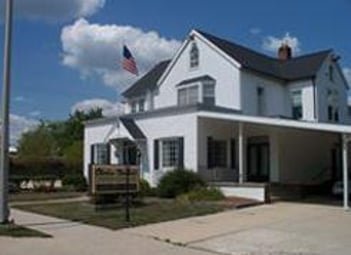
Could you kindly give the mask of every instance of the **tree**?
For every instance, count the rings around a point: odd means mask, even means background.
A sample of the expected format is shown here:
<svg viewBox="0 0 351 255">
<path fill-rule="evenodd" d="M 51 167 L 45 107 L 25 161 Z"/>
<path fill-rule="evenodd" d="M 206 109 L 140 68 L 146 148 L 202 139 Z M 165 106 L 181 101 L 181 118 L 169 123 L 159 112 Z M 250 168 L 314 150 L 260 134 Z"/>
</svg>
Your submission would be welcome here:
<svg viewBox="0 0 351 255">
<path fill-rule="evenodd" d="M 27 132 L 23 134 L 19 142 L 19 157 L 26 158 L 37 158 L 52 157 L 57 155 L 57 146 L 55 141 L 53 137 L 49 131 L 45 123 L 41 123 L 38 128 L 32 131 Z"/>
</svg>

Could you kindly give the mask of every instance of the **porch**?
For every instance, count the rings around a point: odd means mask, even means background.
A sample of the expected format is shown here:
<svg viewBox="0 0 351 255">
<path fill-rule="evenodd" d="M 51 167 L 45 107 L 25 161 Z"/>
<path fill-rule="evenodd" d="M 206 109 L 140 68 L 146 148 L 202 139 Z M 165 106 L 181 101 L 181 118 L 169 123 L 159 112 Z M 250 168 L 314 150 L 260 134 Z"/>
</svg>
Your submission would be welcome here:
<svg viewBox="0 0 351 255">
<path fill-rule="evenodd" d="M 228 192 L 229 187 L 232 187 L 232 191 L 244 187 L 249 186 L 251 190 L 259 190 L 265 197 L 268 189 L 266 184 L 275 187 L 285 187 L 308 188 L 305 190 L 313 190 L 313 188 L 338 181 L 344 180 L 345 189 L 347 189 L 348 163 L 348 138 L 346 134 L 351 131 L 350 127 L 342 125 L 315 123 L 311 123 L 273 118 L 255 117 L 224 114 L 216 114 L 208 112 L 198 113 L 198 172 L 204 179 Z M 344 201 L 344 207 L 348 208 L 347 194 L 345 190 Z M 262 186 L 266 188 L 262 192 Z"/>
</svg>

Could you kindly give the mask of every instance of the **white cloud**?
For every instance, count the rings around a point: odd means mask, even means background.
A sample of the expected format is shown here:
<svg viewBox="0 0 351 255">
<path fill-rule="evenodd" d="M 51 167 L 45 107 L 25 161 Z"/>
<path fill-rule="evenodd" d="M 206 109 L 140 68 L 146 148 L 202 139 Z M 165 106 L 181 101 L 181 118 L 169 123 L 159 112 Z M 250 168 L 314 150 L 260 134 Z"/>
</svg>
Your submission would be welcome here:
<svg viewBox="0 0 351 255">
<path fill-rule="evenodd" d="M 96 75 L 101 78 L 104 84 L 115 87 L 119 91 L 136 80 L 135 76 L 121 69 L 122 51 L 123 44 L 126 44 L 131 51 L 137 63 L 139 69 L 139 73 L 143 73 L 159 61 L 169 58 L 172 56 L 180 45 L 180 42 L 176 40 L 163 38 L 157 32 L 153 31 L 146 32 L 136 27 L 119 25 L 108 25 L 92 24 L 84 19 L 79 19 L 74 24 L 66 26 L 62 29 L 61 38 L 63 51 L 62 58 L 63 64 L 72 68 L 79 70 L 83 78 Z"/>
<path fill-rule="evenodd" d="M 261 33 L 263 31 L 259 28 L 257 27 L 253 27 L 249 30 L 250 34 L 255 35 L 257 35 Z"/>
<path fill-rule="evenodd" d="M 39 123 L 37 120 L 31 119 L 24 116 L 22 116 L 14 114 L 10 114 L 10 144 L 14 145 L 15 144 L 16 144 L 18 140 L 24 132 L 26 132 L 35 128 Z"/>
<path fill-rule="evenodd" d="M 349 86 L 351 86 L 351 68 L 345 68 L 347 67 L 343 68 L 343 72 L 345 77 L 347 81 Z"/>
<path fill-rule="evenodd" d="M 21 17 L 33 19 L 43 19 L 49 21 L 63 21 L 83 17 L 91 16 L 102 8 L 103 8 L 105 4 L 105 0 L 14 0 L 14 9 L 15 17 Z M 0 16 L 2 19 L 4 15 L 5 5 L 5 0 L 0 0 Z"/>
<path fill-rule="evenodd" d="M 39 117 L 41 115 L 41 111 L 33 111 L 28 114 L 32 117 Z"/>
<path fill-rule="evenodd" d="M 297 54 L 301 52 L 301 44 L 298 38 L 296 37 L 290 36 L 289 32 L 288 34 L 287 32 L 286 35 L 280 38 L 272 36 L 268 36 L 264 38 L 262 45 L 262 48 L 267 51 L 276 53 L 281 45 L 283 44 L 281 43 L 287 43 L 292 49 L 293 54 Z"/>
<path fill-rule="evenodd" d="M 124 109 L 123 105 L 119 102 L 114 103 L 104 99 L 96 98 L 92 98 L 94 99 L 90 99 L 84 100 L 75 104 L 71 107 L 71 113 L 73 113 L 78 110 L 78 111 L 89 112 L 89 111 L 94 109 L 101 108 L 102 110 L 103 115 L 107 117 L 120 115 L 124 113 Z"/>
<path fill-rule="evenodd" d="M 16 96 L 13 100 L 16 102 L 24 102 L 26 99 L 22 96 Z"/>
</svg>

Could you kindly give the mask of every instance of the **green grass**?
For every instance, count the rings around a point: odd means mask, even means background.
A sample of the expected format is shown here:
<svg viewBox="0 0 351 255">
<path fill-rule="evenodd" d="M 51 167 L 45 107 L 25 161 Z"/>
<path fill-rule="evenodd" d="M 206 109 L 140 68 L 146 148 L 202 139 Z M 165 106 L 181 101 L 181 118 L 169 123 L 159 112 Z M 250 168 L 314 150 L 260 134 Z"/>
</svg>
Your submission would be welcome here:
<svg viewBox="0 0 351 255">
<path fill-rule="evenodd" d="M 14 193 L 9 195 L 9 201 L 12 202 L 34 201 L 41 201 L 54 199 L 58 199 L 73 198 L 82 196 L 86 193 L 82 192 L 73 192 L 59 191 L 57 192 L 24 192 Z"/>
<path fill-rule="evenodd" d="M 219 212 L 224 210 L 229 207 L 218 203 L 180 203 L 173 200 L 162 200 L 156 199 L 134 205 L 131 209 L 131 223 L 125 223 L 125 209 L 120 205 L 113 208 L 102 210 L 103 209 L 96 210 L 94 205 L 87 202 L 56 203 L 48 205 L 46 204 L 19 205 L 15 206 L 15 208 L 65 219 L 82 222 L 88 224 L 96 225 L 112 229 L 118 229 L 126 227 L 137 226 L 146 224 L 172 220 L 194 216 L 204 215 Z"/>
<path fill-rule="evenodd" d="M 51 237 L 51 236 L 41 232 L 27 228 L 20 226 L 12 224 L 8 224 L 4 225 L 0 224 L 0 236 L 17 237 L 37 237 L 44 238 Z"/>
</svg>

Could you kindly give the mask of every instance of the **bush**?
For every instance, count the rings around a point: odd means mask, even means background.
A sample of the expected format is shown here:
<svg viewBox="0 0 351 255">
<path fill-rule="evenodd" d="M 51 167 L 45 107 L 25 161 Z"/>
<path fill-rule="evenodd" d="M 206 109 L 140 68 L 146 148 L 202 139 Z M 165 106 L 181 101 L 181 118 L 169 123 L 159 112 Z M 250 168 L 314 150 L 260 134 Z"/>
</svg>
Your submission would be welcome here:
<svg viewBox="0 0 351 255">
<path fill-rule="evenodd" d="M 157 194 L 157 190 L 156 192 L 155 188 L 150 187 L 149 183 L 145 180 L 144 179 L 140 179 L 139 184 L 140 189 L 139 194 L 140 197 L 145 197 L 156 196 Z"/>
<path fill-rule="evenodd" d="M 202 187 L 201 188 L 197 188 L 193 190 L 186 194 L 188 197 L 189 201 L 193 202 L 196 201 L 217 201 L 222 200 L 226 197 L 224 195 L 219 189 L 211 187 L 210 188 Z"/>
<path fill-rule="evenodd" d="M 70 188 L 75 191 L 86 191 L 87 187 L 86 179 L 85 179 L 83 175 L 79 175 L 75 174 L 77 175 L 66 175 L 62 180 L 63 186 L 67 188 L 67 187 Z"/>
<path fill-rule="evenodd" d="M 165 198 L 174 198 L 179 195 L 188 192 L 193 189 L 197 187 L 204 187 L 205 183 L 202 179 L 197 173 L 190 171 L 182 169 L 176 169 L 165 174 L 161 179 L 158 186 L 158 196 Z"/>
</svg>

